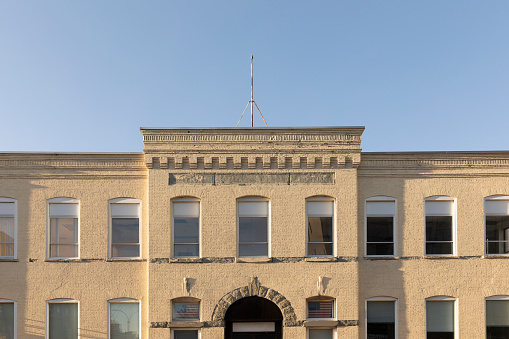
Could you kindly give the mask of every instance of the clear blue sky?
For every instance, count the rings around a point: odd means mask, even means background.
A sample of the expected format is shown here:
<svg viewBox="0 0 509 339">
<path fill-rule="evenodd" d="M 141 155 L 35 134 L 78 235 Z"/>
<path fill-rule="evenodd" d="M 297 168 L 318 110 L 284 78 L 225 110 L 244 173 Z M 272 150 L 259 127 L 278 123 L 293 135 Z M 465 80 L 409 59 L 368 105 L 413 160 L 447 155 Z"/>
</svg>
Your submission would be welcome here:
<svg viewBox="0 0 509 339">
<path fill-rule="evenodd" d="M 114 0 L 8 1 L 0 1 L 0 151 L 141 152 L 143 147 L 139 127 L 234 127 L 250 97 L 250 53 L 254 54 L 255 99 L 270 127 L 307 126 L 365 126 L 362 148 L 366 151 L 400 151 L 509 150 L 509 0 L 432 0 L 410 1 L 406 0 L 256 1 L 146 1 Z M 240 125 L 247 128 L 250 119 L 247 112 Z M 255 116 L 255 126 L 263 126 L 261 119 Z"/>
</svg>

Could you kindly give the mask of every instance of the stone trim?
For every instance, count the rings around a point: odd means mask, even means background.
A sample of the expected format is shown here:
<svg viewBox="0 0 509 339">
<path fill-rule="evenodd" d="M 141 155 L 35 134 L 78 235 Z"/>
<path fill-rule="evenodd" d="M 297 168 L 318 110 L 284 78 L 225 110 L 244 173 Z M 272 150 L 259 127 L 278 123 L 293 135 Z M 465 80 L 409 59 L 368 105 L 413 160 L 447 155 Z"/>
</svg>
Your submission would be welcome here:
<svg viewBox="0 0 509 339">
<path fill-rule="evenodd" d="M 334 257 L 326 258 L 326 260 L 318 260 L 321 258 L 299 257 L 274 257 L 258 259 L 248 258 L 224 257 L 185 258 L 151 258 L 148 262 L 156 264 L 164 264 L 173 263 L 177 264 L 182 263 L 186 264 L 193 263 L 217 263 L 221 264 L 242 263 L 262 263 L 266 264 L 275 263 L 287 263 L 310 262 L 323 262 L 327 263 L 334 262 L 358 262 L 360 258 L 356 257 L 345 256 L 343 257 Z"/>
<path fill-rule="evenodd" d="M 298 322 L 293 308 L 290 302 L 282 295 L 278 292 L 270 288 L 261 285 L 257 278 L 253 277 L 248 285 L 234 290 L 223 296 L 216 305 L 213 311 L 211 325 L 215 327 L 224 327 L 226 310 L 235 302 L 246 297 L 255 296 L 261 297 L 269 300 L 275 303 L 280 309 L 283 316 L 283 326 L 301 326 L 301 322 Z"/>
<path fill-rule="evenodd" d="M 335 184 L 335 172 L 313 172 L 291 173 L 258 173 L 254 172 L 242 173 L 224 173 L 208 172 L 195 173 L 191 172 L 189 173 L 169 173 L 168 185 L 213 185 L 217 186 L 222 185 L 260 185 L 264 184 L 277 185 L 294 185 L 305 184 L 310 185 L 314 184 L 327 185 L 331 185 Z"/>
</svg>

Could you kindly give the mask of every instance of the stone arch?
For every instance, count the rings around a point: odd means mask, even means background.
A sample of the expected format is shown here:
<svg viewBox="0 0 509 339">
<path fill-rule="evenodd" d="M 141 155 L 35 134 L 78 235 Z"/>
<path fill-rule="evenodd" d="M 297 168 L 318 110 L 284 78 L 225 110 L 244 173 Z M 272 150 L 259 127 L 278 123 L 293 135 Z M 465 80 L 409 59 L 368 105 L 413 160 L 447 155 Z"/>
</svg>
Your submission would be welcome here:
<svg viewBox="0 0 509 339">
<path fill-rule="evenodd" d="M 223 327 L 225 324 L 225 316 L 226 312 L 231 305 L 238 300 L 246 297 L 255 296 L 261 297 L 269 300 L 277 305 L 283 315 L 283 325 L 287 327 L 295 326 L 299 326 L 294 310 L 290 302 L 280 293 L 270 288 L 261 285 L 257 278 L 253 277 L 248 285 L 231 291 L 222 297 L 216 305 L 212 315 L 212 322 L 213 326 Z"/>
</svg>

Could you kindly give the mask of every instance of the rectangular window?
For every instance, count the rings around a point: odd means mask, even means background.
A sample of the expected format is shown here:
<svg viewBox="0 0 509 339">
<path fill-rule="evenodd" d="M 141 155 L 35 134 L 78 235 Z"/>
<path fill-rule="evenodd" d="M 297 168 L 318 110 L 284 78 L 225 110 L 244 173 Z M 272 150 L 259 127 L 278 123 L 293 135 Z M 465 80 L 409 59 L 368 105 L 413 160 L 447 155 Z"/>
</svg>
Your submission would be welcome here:
<svg viewBox="0 0 509 339">
<path fill-rule="evenodd" d="M 334 300 L 308 300 L 307 304 L 308 306 L 308 319 L 330 319 L 334 318 Z"/>
<path fill-rule="evenodd" d="M 454 326 L 455 316 L 454 312 L 455 304 L 455 300 L 444 300 L 440 301 L 426 301 L 426 323 L 427 339 L 454 339 L 455 324 Z"/>
<path fill-rule="evenodd" d="M 49 258 L 74 258 L 78 257 L 79 213 L 79 203 L 55 203 L 49 202 L 49 221 L 50 225 L 49 230 Z"/>
<path fill-rule="evenodd" d="M 199 321 L 200 317 L 199 315 L 200 303 L 198 302 L 173 302 L 173 312 L 172 316 L 174 321 Z"/>
<path fill-rule="evenodd" d="M 267 200 L 262 198 L 247 198 L 238 201 L 238 235 L 239 239 L 238 252 L 239 257 L 266 257 L 269 255 L 268 240 L 268 227 L 269 205 Z"/>
<path fill-rule="evenodd" d="M 453 244 L 454 230 L 453 220 L 454 212 L 454 200 L 425 200 L 426 222 L 426 255 L 450 255 L 454 253 L 454 242 Z"/>
<path fill-rule="evenodd" d="M 11 199 L 4 198 L 0 198 L 0 258 L 14 258 L 15 256 L 16 225 L 16 204 L 15 200 Z"/>
<path fill-rule="evenodd" d="M 199 220 L 200 212 L 200 203 L 197 199 L 189 198 L 173 199 L 173 207 L 172 211 L 173 215 L 173 249 L 174 257 L 199 257 L 199 252 L 200 224 Z"/>
<path fill-rule="evenodd" d="M 335 330 L 331 329 L 308 329 L 308 339 L 333 339 L 333 335 L 334 335 L 333 331 Z"/>
<path fill-rule="evenodd" d="M 172 331 L 173 335 L 172 339 L 197 339 L 199 338 L 199 334 L 198 330 L 194 330 L 180 329 L 179 330 L 175 329 Z"/>
<path fill-rule="evenodd" d="M 10 301 L 4 301 L 0 300 L 0 339 L 15 339 L 16 332 L 15 331 L 15 324 L 16 314 L 15 303 Z"/>
<path fill-rule="evenodd" d="M 387 339 L 396 339 L 396 328 L 395 301 L 380 301 L 367 301 L 367 339 L 376 339 L 380 338 Z"/>
<path fill-rule="evenodd" d="M 78 339 L 78 303 L 72 302 L 52 302 L 48 304 L 48 339 L 59 339 L 63 338 L 74 339 Z"/>
<path fill-rule="evenodd" d="M 109 338 L 112 339 L 124 339 L 122 338 L 136 339 L 140 338 L 139 320 L 140 316 L 139 311 L 139 303 L 135 302 L 110 302 L 110 315 Z"/>
<path fill-rule="evenodd" d="M 486 199 L 485 203 L 486 225 L 486 254 L 509 254 L 509 196 L 505 197 L 499 197 L 491 199 Z"/>
<path fill-rule="evenodd" d="M 110 203 L 111 209 L 111 250 L 110 254 L 112 258 L 135 258 L 140 257 L 140 203 L 133 199 L 122 199 L 122 201 L 128 200 L 135 201 L 134 203 L 130 203 L 120 202 Z"/>
<path fill-rule="evenodd" d="M 395 227 L 395 201 L 366 201 L 366 252 L 367 256 L 393 256 L 395 253 L 394 239 Z"/>
<path fill-rule="evenodd" d="M 334 256 L 334 226 L 333 222 L 334 218 L 334 202 L 331 198 L 323 197 L 311 198 L 306 200 L 306 210 L 308 234 L 307 235 L 307 256 Z"/>
<path fill-rule="evenodd" d="M 509 338 L 509 300 L 486 300 L 486 327 L 487 339 Z"/>
</svg>

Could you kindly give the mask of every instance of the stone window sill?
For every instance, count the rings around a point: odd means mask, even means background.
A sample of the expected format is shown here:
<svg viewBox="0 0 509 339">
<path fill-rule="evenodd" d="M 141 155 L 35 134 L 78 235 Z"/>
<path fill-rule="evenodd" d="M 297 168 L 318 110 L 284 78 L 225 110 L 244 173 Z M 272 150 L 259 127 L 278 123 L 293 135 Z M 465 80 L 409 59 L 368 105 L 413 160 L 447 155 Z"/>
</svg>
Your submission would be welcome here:
<svg viewBox="0 0 509 339">
<path fill-rule="evenodd" d="M 304 321 L 304 326 L 307 327 L 335 327 L 338 325 L 338 321 L 336 320 L 306 320 L 308 321 Z"/>
<path fill-rule="evenodd" d="M 238 256 L 235 260 L 236 263 L 267 263 L 272 261 L 272 258 L 270 257 L 244 257 L 240 258 Z"/>
<path fill-rule="evenodd" d="M 306 257 L 305 260 L 307 262 L 333 262 L 337 261 L 337 258 L 335 257 Z"/>
</svg>

